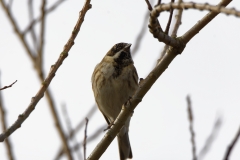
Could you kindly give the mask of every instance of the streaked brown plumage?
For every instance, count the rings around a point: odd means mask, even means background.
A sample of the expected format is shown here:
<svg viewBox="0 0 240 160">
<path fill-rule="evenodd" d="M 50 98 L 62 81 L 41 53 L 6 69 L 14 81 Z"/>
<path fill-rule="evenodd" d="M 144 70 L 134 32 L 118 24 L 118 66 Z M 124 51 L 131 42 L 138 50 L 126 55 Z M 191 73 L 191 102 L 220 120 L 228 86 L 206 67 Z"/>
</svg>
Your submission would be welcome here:
<svg viewBox="0 0 240 160">
<path fill-rule="evenodd" d="M 130 51 L 131 44 L 125 43 L 118 43 L 113 46 L 107 53 L 100 63 L 96 66 L 94 71 L 92 75 L 92 88 L 94 93 L 95 99 L 99 109 L 102 113 L 106 120 L 108 124 L 112 124 L 120 112 L 123 106 L 129 99 L 134 93 L 138 87 L 138 77 L 137 72 L 134 66 Z M 129 140 L 128 133 L 129 125 L 131 116 L 129 118 L 118 134 L 118 142 L 119 148 L 120 160 L 124 160 L 128 158 L 132 158 L 132 152 Z"/>
</svg>

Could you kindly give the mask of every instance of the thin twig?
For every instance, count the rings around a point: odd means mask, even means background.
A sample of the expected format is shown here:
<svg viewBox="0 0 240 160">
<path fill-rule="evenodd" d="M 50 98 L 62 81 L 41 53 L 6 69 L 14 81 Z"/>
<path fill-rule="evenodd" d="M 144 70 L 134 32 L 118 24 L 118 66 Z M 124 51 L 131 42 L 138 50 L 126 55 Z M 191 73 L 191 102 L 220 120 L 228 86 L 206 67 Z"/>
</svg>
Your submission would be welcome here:
<svg viewBox="0 0 240 160">
<path fill-rule="evenodd" d="M 177 37 L 177 33 L 181 24 L 182 24 L 182 19 L 183 9 L 179 9 L 176 15 L 175 16 L 176 21 L 171 34 L 171 37 Z M 178 3 L 181 3 L 182 1 L 183 0 L 179 0 Z"/>
<path fill-rule="evenodd" d="M 153 9 L 149 1 L 147 0 L 144 1 L 147 3 L 148 9 L 150 11 L 154 10 Z"/>
<path fill-rule="evenodd" d="M 44 45 L 45 29 L 45 24 L 46 20 L 45 16 L 46 16 L 45 10 L 46 4 L 46 0 L 42 0 L 41 13 L 41 21 L 40 30 L 39 45 L 38 43 L 37 48 L 38 56 L 37 61 L 35 65 L 38 71 L 39 75 L 43 79 L 45 78 L 43 70 L 43 58 L 44 52 L 43 54 L 44 49 Z"/>
<path fill-rule="evenodd" d="M 27 42 L 25 38 L 24 33 L 21 32 L 17 22 L 14 17 L 10 9 L 10 8 L 7 7 L 3 0 L 0 0 L 0 2 L 7 16 L 7 17 L 11 23 L 12 27 L 13 27 L 15 32 L 20 40 L 20 41 L 24 47 L 24 48 L 26 51 L 31 60 L 34 62 L 36 61 L 36 58 L 34 54 L 32 54 L 32 52 L 30 48 L 28 43 Z"/>
<path fill-rule="evenodd" d="M 180 26 L 182 22 L 181 19 L 182 21 L 182 17 L 183 9 L 179 9 L 176 15 L 175 16 L 176 21 L 171 34 L 171 37 L 175 38 L 176 36 L 177 38 L 177 33 Z M 157 62 L 157 65 L 161 59 L 167 51 L 167 50 L 169 47 L 169 46 L 165 44 L 165 45 L 163 49 L 160 54 L 160 56 Z M 181 0 L 178 1 L 179 3 L 183 1 Z"/>
<path fill-rule="evenodd" d="M 221 127 L 222 123 L 222 118 L 220 117 L 218 117 L 214 124 L 213 128 L 210 134 L 205 142 L 205 143 L 203 147 L 199 153 L 198 158 L 198 160 L 200 160 L 204 158 L 204 157 L 210 149 L 214 141 L 215 140 L 218 133 Z"/>
<path fill-rule="evenodd" d="M 224 157 L 224 160 L 229 160 L 230 154 L 231 156 L 232 151 L 236 144 L 240 136 L 240 126 L 239 128 L 236 135 L 235 136 L 232 142 L 228 147 L 226 153 Z"/>
<path fill-rule="evenodd" d="M 147 11 L 145 15 L 143 20 L 142 27 L 136 38 L 134 43 L 134 47 L 131 52 L 132 56 L 135 56 L 140 47 L 140 45 L 142 41 L 145 34 L 146 34 L 148 21 L 149 15 L 150 14 L 148 10 Z M 148 0 L 148 2 L 150 6 L 150 2 Z"/>
<path fill-rule="evenodd" d="M 7 5 L 8 8 L 12 8 L 11 7 L 13 3 L 13 0 L 9 0 L 9 3 Z"/>
<path fill-rule="evenodd" d="M 188 117 L 190 125 L 189 128 L 191 136 L 192 150 L 193 160 L 197 160 L 196 151 L 195 135 L 193 127 L 193 119 L 192 106 L 190 96 L 187 96 L 186 101 L 187 99 L 188 113 Z"/>
<path fill-rule="evenodd" d="M 0 90 L 2 90 L 12 87 L 17 81 L 17 80 L 11 84 L 7 86 L 5 86 L 2 88 L 0 88 Z"/>
<path fill-rule="evenodd" d="M 149 15 L 149 11 L 147 11 L 145 15 L 143 20 L 142 27 L 135 40 L 134 44 L 134 48 L 133 48 L 131 53 L 132 53 L 133 56 L 136 54 L 139 49 L 141 43 L 144 35 L 146 34 L 147 28 L 147 24 Z"/>
<path fill-rule="evenodd" d="M 95 132 L 91 135 L 87 137 L 87 139 L 88 143 L 92 142 L 94 140 L 99 136 L 102 135 L 100 134 L 104 132 L 102 131 L 107 127 L 105 124 L 101 126 L 97 129 L 95 130 L 97 131 L 93 131 Z M 74 148 L 73 146 L 74 150 L 79 149 L 79 147 L 83 146 L 83 143 L 79 143 L 79 144 L 74 146 Z"/>
<path fill-rule="evenodd" d="M 161 0 L 158 0 L 157 4 L 154 6 L 160 5 L 161 4 Z"/>
<path fill-rule="evenodd" d="M 3 101 L 3 99 L 0 91 L 0 112 L 2 131 L 6 131 L 7 129 L 7 120 L 6 113 Z M 4 143 L 6 145 L 7 155 L 8 153 L 8 158 L 9 160 L 13 160 L 15 159 L 14 156 L 12 144 L 10 140 L 10 138 L 7 138 Z M 1 83 L 0 85 L 1 87 Z"/>
<path fill-rule="evenodd" d="M 83 127 L 85 123 L 85 118 L 81 120 L 75 128 L 71 131 L 67 137 L 68 140 L 73 138 Z M 97 109 L 97 106 L 94 104 L 86 115 L 86 117 L 91 118 L 93 116 Z M 61 157 L 64 153 L 64 151 L 62 147 L 61 147 L 57 153 L 57 154 L 54 159 L 57 160 L 61 158 Z"/>
<path fill-rule="evenodd" d="M 85 119 L 86 122 L 85 127 L 84 138 L 83 143 L 83 147 L 84 159 L 85 160 L 86 160 L 86 152 L 87 138 L 87 129 L 88 121 L 89 121 L 87 117 Z"/>
<path fill-rule="evenodd" d="M 147 2 L 148 10 L 151 12 L 153 9 L 149 1 L 147 0 L 145 0 L 146 4 Z M 161 32 L 162 30 L 161 26 L 158 20 L 156 18 L 155 21 L 157 27 L 155 28 L 158 28 Z"/>
<path fill-rule="evenodd" d="M 30 30 L 30 34 L 32 39 L 33 45 L 33 50 L 35 50 L 31 52 L 35 52 L 35 56 L 37 52 L 37 40 L 36 36 L 35 29 L 33 26 Z M 32 22 L 34 18 L 33 2 L 33 1 L 34 0 L 29 0 L 28 2 L 28 6 L 29 18 L 30 22 Z"/>
<path fill-rule="evenodd" d="M 27 25 L 26 30 L 25 28 L 23 32 L 22 32 L 24 36 L 27 32 L 31 31 L 31 30 L 35 24 L 41 21 L 41 19 L 42 21 L 41 16 L 37 18 L 32 20 L 28 26 Z M 55 2 L 52 6 L 47 9 L 46 9 L 45 13 L 46 15 L 50 13 L 56 9 L 60 4 L 63 4 L 61 3 L 67 1 L 65 0 L 59 0 Z"/>
<path fill-rule="evenodd" d="M 92 142 L 94 140 L 100 136 L 101 135 L 103 134 L 100 134 L 104 132 L 102 131 L 107 127 L 105 124 L 101 126 L 97 129 L 96 128 L 96 132 L 95 130 L 92 135 L 89 135 L 87 141 L 88 139 L 88 143 Z M 72 152 L 77 150 L 81 149 L 82 145 L 83 147 L 83 142 L 81 142 L 79 143 L 74 145 L 71 149 Z M 64 154 L 64 153 L 62 150 L 56 157 L 54 160 L 59 160 Z"/>
<path fill-rule="evenodd" d="M 97 129 L 96 128 L 96 132 L 95 130 L 92 135 L 88 136 L 87 142 L 89 143 L 96 139 L 97 137 L 101 135 L 102 132 L 103 134 L 103 131 L 106 127 L 105 123 L 104 125 L 103 125 Z M 73 147 L 74 150 L 78 150 L 82 145 L 83 147 L 83 143 L 82 142 L 78 144 Z"/>
<path fill-rule="evenodd" d="M 82 129 L 85 124 L 85 119 L 82 120 L 82 121 L 78 123 L 79 124 L 75 127 L 74 131 L 73 129 L 72 131 L 69 135 L 68 138 L 72 138 L 74 135 L 75 134 L 79 131 L 81 130 L 79 129 Z M 86 117 L 91 118 L 97 110 L 97 106 L 94 104 L 89 111 L 86 116 Z"/>
<path fill-rule="evenodd" d="M 172 17 L 174 9 L 172 7 L 170 10 L 170 13 L 167 25 L 165 30 L 165 34 L 167 34 L 168 35 L 171 23 L 172 19 Z M 174 3 L 175 0 L 171 0 L 171 3 Z"/>
<path fill-rule="evenodd" d="M 66 123 L 67 129 L 69 132 L 69 134 L 71 130 L 72 132 L 72 127 L 71 120 L 68 113 L 67 108 L 65 104 L 63 104 L 61 108 L 62 108 L 62 112 Z M 81 160 L 82 158 L 80 150 L 75 150 L 77 155 L 78 159 Z M 78 144 L 78 141 L 76 135 L 74 135 L 73 138 L 74 143 L 75 143 L 74 145 Z"/>
</svg>

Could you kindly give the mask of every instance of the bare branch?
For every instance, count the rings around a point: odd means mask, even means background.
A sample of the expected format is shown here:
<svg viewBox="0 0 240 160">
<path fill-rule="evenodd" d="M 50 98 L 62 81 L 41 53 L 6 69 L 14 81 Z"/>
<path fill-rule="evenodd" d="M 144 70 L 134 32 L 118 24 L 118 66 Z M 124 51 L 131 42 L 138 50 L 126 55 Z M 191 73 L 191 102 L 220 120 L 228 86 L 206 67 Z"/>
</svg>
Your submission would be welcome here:
<svg viewBox="0 0 240 160">
<path fill-rule="evenodd" d="M 81 120 L 75 128 L 76 129 L 73 129 L 67 137 L 67 139 L 72 139 L 75 135 L 76 134 L 81 130 L 79 129 L 82 129 L 85 123 L 85 119 L 84 119 L 82 120 Z M 86 117 L 90 118 L 89 119 L 93 116 L 97 109 L 97 106 L 94 104 L 91 108 L 89 112 L 87 113 Z M 57 154 L 55 158 L 53 159 L 57 160 L 61 158 L 61 157 L 64 153 L 63 148 L 60 148 L 60 149 Z M 88 140 L 89 142 L 90 140 L 90 136 Z M 79 147 L 80 146 L 76 147 L 79 148 Z M 77 146 L 76 144 L 75 146 Z"/>
<path fill-rule="evenodd" d="M 149 15 L 150 14 L 148 10 L 147 11 L 145 15 L 143 20 L 142 27 L 136 38 L 134 44 L 133 42 L 134 46 L 134 47 L 131 52 L 132 56 L 134 56 L 136 54 L 140 47 L 140 45 L 144 36 L 145 35 L 147 30 L 147 26 Z M 148 2 L 149 4 L 151 3 L 149 2 Z M 147 1 L 149 0 L 145 0 Z"/>
<path fill-rule="evenodd" d="M 150 31 L 153 35 L 156 38 L 161 42 L 163 42 L 173 47 L 178 47 L 182 43 L 176 39 L 170 37 L 164 33 L 160 30 L 159 29 L 157 22 L 158 22 L 157 18 L 160 12 L 170 10 L 171 8 L 180 9 L 190 9 L 190 8 L 202 10 L 207 10 L 212 11 L 208 14 L 200 21 L 181 37 L 182 42 L 185 44 L 198 33 L 204 27 L 214 18 L 220 13 L 231 14 L 236 16 L 240 16 L 240 12 L 234 9 L 227 9 L 223 6 L 225 6 L 231 2 L 231 0 L 223 0 L 216 6 L 212 6 L 207 4 L 187 3 L 184 2 L 178 3 L 163 4 L 158 6 L 154 8 L 150 15 L 149 25 Z"/>
<path fill-rule="evenodd" d="M 7 6 L 9 9 L 10 9 L 13 3 L 13 0 L 9 0 L 9 2 Z"/>
<path fill-rule="evenodd" d="M 87 130 L 88 120 L 89 122 L 88 118 L 85 118 L 86 123 L 85 126 L 84 138 L 83 143 L 83 148 L 84 156 L 84 160 L 86 160 L 86 152 L 87 138 Z"/>
<path fill-rule="evenodd" d="M 135 40 L 134 47 L 132 50 L 132 56 L 134 56 L 137 52 L 138 51 L 144 35 L 145 35 L 146 31 L 147 31 L 147 27 L 146 27 L 149 15 L 149 12 L 147 11 L 144 17 L 144 18 L 143 22 L 142 27 L 138 35 Z"/>
<path fill-rule="evenodd" d="M 17 81 L 17 80 L 11 84 L 7 86 L 5 86 L 2 88 L 0 88 L 0 90 L 2 90 L 12 87 Z"/>
<path fill-rule="evenodd" d="M 177 32 L 181 24 L 183 10 L 181 9 L 180 8 L 175 16 L 176 21 L 171 34 L 171 37 L 175 38 L 176 36 L 177 38 Z M 157 62 L 158 64 L 159 62 L 166 52 L 169 47 L 168 45 L 165 45 L 164 48 L 160 54 L 160 57 Z M 179 3 L 183 1 L 181 0 L 179 0 Z"/>
<path fill-rule="evenodd" d="M 34 98 L 26 111 L 25 110 L 24 114 L 20 115 L 18 119 L 12 127 L 13 129 L 5 135 L 6 136 L 8 136 L 18 128 L 20 127 L 21 123 L 23 123 L 30 113 L 31 113 L 35 106 L 42 97 L 44 92 L 46 93 L 46 97 L 48 102 L 58 131 L 62 140 L 65 152 L 67 153 L 68 159 L 72 159 L 71 153 L 63 130 L 60 122 L 59 117 L 56 111 L 56 109 L 50 90 L 46 90 L 45 87 L 40 89 L 39 94 L 37 94 L 35 98 Z M 59 59 L 56 63 L 56 64 L 52 66 L 49 77 L 49 81 L 51 81 L 56 71 L 61 64 L 63 60 L 67 57 L 68 53 L 68 52 L 74 43 L 74 39 L 75 39 L 79 31 L 85 15 L 88 9 L 90 9 L 90 1 L 86 1 L 83 9 L 80 13 L 78 21 L 76 25 L 68 42 L 65 46 L 63 51 Z M 36 58 L 33 53 L 31 53 L 30 49 L 25 39 L 20 37 L 20 39 L 28 53 L 29 57 L 30 56 L 35 58 L 32 58 L 32 62 L 34 63 L 36 69 L 40 80 L 46 82 L 48 78 L 47 77 L 44 81 L 43 69 L 39 64 L 43 63 L 42 62 L 40 63 L 36 61 L 41 58 L 42 54 L 37 55 L 41 57 Z M 41 35 L 40 42 L 40 46 L 39 44 L 40 49 L 37 51 L 41 51 L 38 53 L 42 53 L 43 47 L 44 29 L 44 23 L 43 21 L 42 26 L 40 33 Z M 44 19 L 45 15 L 45 0 L 43 0 L 42 3 L 42 13 L 41 18 Z M 10 21 L 13 19 L 11 15 L 10 17 Z M 2 138 L 2 142 L 3 141 L 5 137 L 3 136 Z M 19 29 L 17 33 L 20 33 Z M 48 86 L 50 82 L 46 85 Z M 2 3 L 3 5 L 4 7 L 4 3 Z M 9 12 L 8 10 L 5 12 Z M 22 36 L 23 38 L 23 34 L 21 34 Z M 35 101 L 34 99 L 38 99 Z M 12 24 L 15 25 L 16 27 L 16 24 Z"/>
<path fill-rule="evenodd" d="M 2 131 L 6 131 L 7 129 L 7 120 L 6 113 L 3 101 L 3 99 L 0 91 L 0 112 Z M 12 145 L 10 139 L 11 138 L 8 138 L 6 139 L 4 144 L 5 144 L 7 149 L 8 157 L 9 160 L 13 160 L 15 159 L 14 156 Z"/>
<path fill-rule="evenodd" d="M 93 134 L 88 136 L 88 143 L 92 142 L 94 140 L 99 136 L 100 136 L 103 131 L 106 127 L 106 126 L 105 124 L 101 126 L 97 129 L 96 130 Z M 71 148 L 71 151 L 75 151 L 80 149 L 83 145 L 83 142 L 81 142 L 79 143 L 75 145 L 73 145 L 75 146 Z M 59 160 L 64 154 L 64 153 L 62 150 L 54 160 Z"/>
<path fill-rule="evenodd" d="M 41 16 L 37 18 L 32 20 L 30 23 L 22 33 L 23 33 L 24 36 L 27 32 L 31 31 L 31 30 L 35 24 L 41 21 L 42 20 L 41 17 Z M 46 15 L 50 13 L 56 9 L 60 4 L 63 4 L 61 3 L 67 1 L 65 0 L 58 0 L 58 1 L 54 3 L 51 7 L 48 8 L 50 9 L 46 9 L 45 13 Z"/>
<path fill-rule="evenodd" d="M 168 35 L 171 23 L 172 19 L 172 17 L 174 9 L 172 7 L 170 10 L 170 13 L 167 25 L 165 30 L 165 34 L 167 34 Z M 171 3 L 174 3 L 175 0 L 171 0 Z"/>
<path fill-rule="evenodd" d="M 154 10 L 153 9 L 149 1 L 147 0 L 144 1 L 147 3 L 148 9 L 150 11 Z"/>
<path fill-rule="evenodd" d="M 190 125 L 189 128 L 191 136 L 192 149 L 193 159 L 193 160 L 197 160 L 196 151 L 195 135 L 193 127 L 193 119 L 192 106 L 190 96 L 187 96 L 186 101 L 187 99 L 188 113 L 188 117 Z"/>
<path fill-rule="evenodd" d="M 33 46 L 35 54 L 36 56 L 37 48 L 37 40 L 35 30 L 33 26 L 30 31 L 31 37 L 33 42 Z M 33 4 L 33 0 L 28 0 L 28 6 L 29 18 L 30 22 L 33 21 L 34 17 Z M 34 54 L 33 52 L 32 54 Z"/>
<path fill-rule="evenodd" d="M 103 131 L 106 127 L 105 123 L 104 125 L 100 126 L 92 135 L 88 136 L 88 143 L 89 143 L 94 140 L 99 136 L 100 136 Z M 74 150 L 79 149 L 79 147 L 83 146 L 83 143 L 79 143 L 79 144 L 74 146 L 74 148 L 73 146 Z"/>
<path fill-rule="evenodd" d="M 71 36 L 68 41 L 59 57 L 59 58 L 54 65 L 53 64 L 48 75 L 42 84 L 41 88 L 39 90 L 36 95 L 32 98 L 31 102 L 24 112 L 18 116 L 18 118 L 14 124 L 1 134 L 0 135 L 0 142 L 2 142 L 8 137 L 17 129 L 21 126 L 21 125 L 28 117 L 35 108 L 35 107 L 41 98 L 43 97 L 44 93 L 47 89 L 52 80 L 55 75 L 56 72 L 61 65 L 62 63 L 68 55 L 68 53 L 72 47 L 74 43 L 74 41 L 79 31 L 84 19 L 84 17 L 86 13 L 91 7 L 90 0 L 86 0 L 86 1 L 79 15 L 79 18 L 76 25 L 73 30 Z"/>
<path fill-rule="evenodd" d="M 171 34 L 171 37 L 177 37 L 177 32 L 179 28 L 182 23 L 182 17 L 183 9 L 179 9 L 177 14 L 175 16 L 176 21 Z M 178 3 L 181 3 L 182 1 L 183 0 L 179 0 Z"/>
<path fill-rule="evenodd" d="M 12 14 L 11 10 L 7 7 L 3 0 L 0 0 L 0 2 L 7 16 L 7 17 L 11 23 L 12 27 L 13 25 L 14 31 L 15 31 L 17 35 L 20 40 L 20 41 L 24 47 L 24 48 L 26 51 L 28 55 L 34 63 L 36 59 L 36 57 L 32 54 L 32 50 L 31 52 L 29 45 L 27 43 L 23 33 L 21 33 L 20 29 L 15 19 Z"/>
<path fill-rule="evenodd" d="M 161 0 L 158 0 L 157 4 L 154 6 L 160 5 L 161 4 Z"/>
<path fill-rule="evenodd" d="M 240 126 L 239 129 L 237 132 L 237 133 L 234 138 L 232 142 L 228 147 L 225 155 L 224 160 L 229 160 L 230 154 L 231 156 L 232 151 L 238 140 L 240 136 Z"/>
<path fill-rule="evenodd" d="M 204 157 L 210 149 L 212 144 L 213 144 L 214 140 L 215 140 L 218 133 L 222 124 L 222 118 L 220 117 L 218 117 L 214 124 L 213 128 L 210 135 L 208 137 L 206 141 L 205 142 L 204 146 L 199 153 L 198 158 L 198 160 L 200 160 L 204 158 Z"/>
<path fill-rule="evenodd" d="M 70 134 L 71 130 L 72 132 L 72 127 L 71 120 L 68 113 L 67 108 L 65 104 L 63 104 L 61 108 L 62 108 L 63 115 L 66 123 L 67 128 Z M 75 150 L 77 155 L 78 159 L 81 160 L 82 158 L 80 150 Z M 73 137 L 73 142 L 74 140 L 75 145 L 78 144 L 77 138 L 75 134 Z"/>
<path fill-rule="evenodd" d="M 68 138 L 72 138 L 74 135 L 75 134 L 85 125 L 85 119 L 83 119 L 77 126 L 74 130 L 71 130 L 73 131 L 69 134 Z M 86 117 L 91 118 L 97 109 L 97 106 L 94 104 L 91 108 L 87 115 L 86 116 Z"/>
<path fill-rule="evenodd" d="M 45 31 L 45 27 L 46 17 L 45 19 L 46 11 L 45 13 L 46 0 L 42 0 L 41 13 L 41 19 L 40 32 L 39 43 L 37 47 L 38 56 L 37 61 L 35 65 L 38 70 L 39 76 L 44 78 L 45 78 L 43 70 L 43 65 L 42 67 L 43 61 L 43 55 L 44 43 Z"/>
</svg>

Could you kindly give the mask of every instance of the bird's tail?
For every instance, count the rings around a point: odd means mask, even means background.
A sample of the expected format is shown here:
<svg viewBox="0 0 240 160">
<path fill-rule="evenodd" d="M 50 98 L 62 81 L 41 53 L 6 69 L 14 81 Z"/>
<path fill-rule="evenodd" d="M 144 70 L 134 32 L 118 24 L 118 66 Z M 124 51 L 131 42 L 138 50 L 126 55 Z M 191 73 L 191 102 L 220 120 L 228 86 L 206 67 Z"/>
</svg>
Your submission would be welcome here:
<svg viewBox="0 0 240 160">
<path fill-rule="evenodd" d="M 130 143 L 128 133 L 129 132 L 125 132 L 125 134 L 116 136 L 118 137 L 118 144 L 119 148 L 120 160 L 126 160 L 127 158 L 131 158 L 133 157 Z"/>
</svg>

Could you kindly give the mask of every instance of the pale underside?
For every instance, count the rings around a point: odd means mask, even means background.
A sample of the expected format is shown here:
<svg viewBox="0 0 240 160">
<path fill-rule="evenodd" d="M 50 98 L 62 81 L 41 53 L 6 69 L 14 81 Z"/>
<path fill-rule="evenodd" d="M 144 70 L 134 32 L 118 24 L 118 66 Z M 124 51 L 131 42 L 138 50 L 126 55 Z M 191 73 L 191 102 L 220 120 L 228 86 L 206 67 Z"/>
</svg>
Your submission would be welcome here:
<svg viewBox="0 0 240 160">
<path fill-rule="evenodd" d="M 96 101 L 97 104 L 100 110 L 103 114 L 108 122 L 108 123 L 112 123 L 116 118 L 120 112 L 124 103 L 126 103 L 129 99 L 134 93 L 138 86 L 137 82 L 138 78 L 136 70 L 133 64 L 131 64 L 128 66 L 123 68 L 122 72 L 119 76 L 114 78 L 112 75 L 115 70 L 115 69 L 111 63 L 115 63 L 114 62 L 110 62 L 105 59 L 106 63 L 101 63 L 97 65 L 93 74 L 92 79 L 92 85 Z M 126 123 L 124 130 L 128 129 L 129 125 L 130 117 Z M 99 66 L 99 65 L 103 65 L 104 66 Z"/>
</svg>

